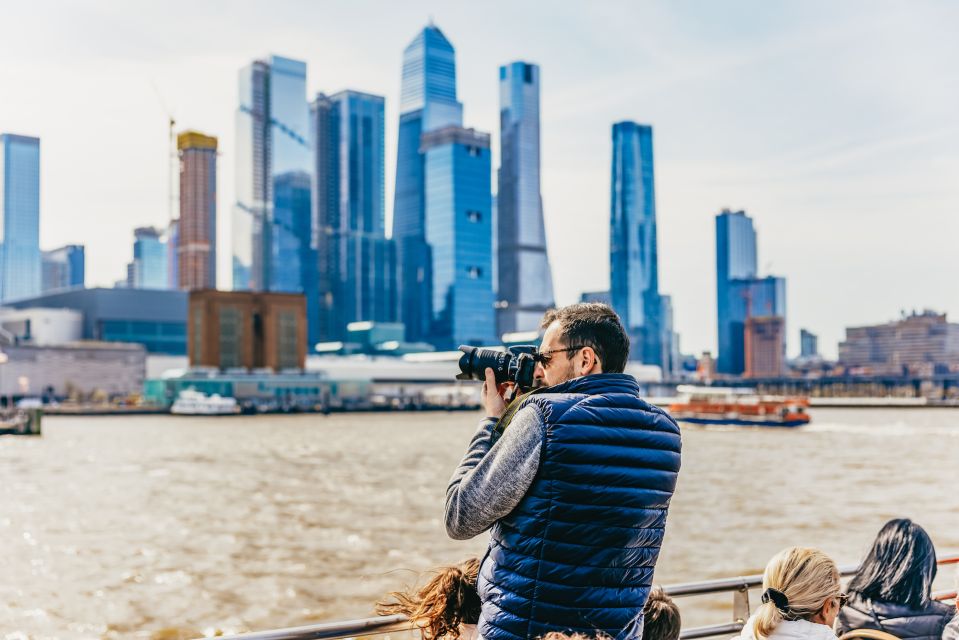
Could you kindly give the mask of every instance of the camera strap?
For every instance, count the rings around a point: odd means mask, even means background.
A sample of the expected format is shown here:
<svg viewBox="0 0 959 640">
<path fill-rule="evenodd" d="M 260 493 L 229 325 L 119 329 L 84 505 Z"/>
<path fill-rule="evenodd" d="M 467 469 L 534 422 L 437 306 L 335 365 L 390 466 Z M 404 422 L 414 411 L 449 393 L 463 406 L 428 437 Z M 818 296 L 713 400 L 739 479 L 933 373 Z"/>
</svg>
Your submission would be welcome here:
<svg viewBox="0 0 959 640">
<path fill-rule="evenodd" d="M 493 429 L 494 441 L 499 438 L 505 430 L 520 407 L 526 399 L 537 391 L 535 389 L 515 397 L 508 405 L 504 413 L 498 420 Z"/>
</svg>

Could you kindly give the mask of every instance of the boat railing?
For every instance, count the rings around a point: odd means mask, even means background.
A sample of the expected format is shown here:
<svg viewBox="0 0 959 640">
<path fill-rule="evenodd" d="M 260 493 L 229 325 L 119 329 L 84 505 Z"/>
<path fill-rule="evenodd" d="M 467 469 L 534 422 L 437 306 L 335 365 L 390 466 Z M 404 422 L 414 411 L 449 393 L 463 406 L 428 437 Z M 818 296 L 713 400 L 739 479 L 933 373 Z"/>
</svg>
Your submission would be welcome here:
<svg viewBox="0 0 959 640">
<path fill-rule="evenodd" d="M 762 585 L 762 574 L 732 577 L 664 586 L 665 593 L 675 598 L 707 595 L 732 592 L 733 596 L 733 618 L 732 622 L 682 629 L 680 636 L 681 640 L 689 640 L 739 634 L 750 614 L 749 591 Z M 215 640 L 331 640 L 397 632 L 408 632 L 413 630 L 409 621 L 403 614 L 362 619 L 316 624 L 298 627 L 252 632 L 226 636 L 217 636 Z M 956 599 L 957 594 L 955 590 L 934 592 L 933 597 L 938 600 Z M 939 558 L 938 565 L 959 564 L 959 554 Z M 840 567 L 842 576 L 850 576 L 856 572 L 858 565 L 845 565 Z"/>
</svg>

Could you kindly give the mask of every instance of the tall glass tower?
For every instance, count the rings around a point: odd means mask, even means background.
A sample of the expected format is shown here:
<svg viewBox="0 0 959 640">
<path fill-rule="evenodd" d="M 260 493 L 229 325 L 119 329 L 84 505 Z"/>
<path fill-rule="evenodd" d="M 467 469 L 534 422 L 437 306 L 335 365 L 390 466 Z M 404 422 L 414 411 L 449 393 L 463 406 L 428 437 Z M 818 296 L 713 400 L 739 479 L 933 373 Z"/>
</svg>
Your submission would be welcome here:
<svg viewBox="0 0 959 640">
<path fill-rule="evenodd" d="M 236 116 L 237 127 L 236 150 L 236 200 L 233 224 L 233 289 L 302 293 L 314 263 L 310 245 L 310 149 L 308 141 L 308 109 L 306 97 L 306 66 L 304 62 L 272 55 L 268 60 L 256 60 L 239 72 L 239 105 Z"/>
<path fill-rule="evenodd" d="M 449 125 L 462 125 L 462 106 L 456 98 L 455 49 L 439 28 L 431 24 L 420 32 L 404 50 L 392 236 L 396 244 L 399 317 L 406 327 L 406 339 L 410 341 L 428 340 L 431 328 L 431 305 L 429 296 L 425 292 L 427 282 L 431 279 L 428 247 L 426 241 L 426 216 L 424 155 L 421 150 L 421 135 Z"/>
<path fill-rule="evenodd" d="M 499 333 L 536 330 L 544 312 L 554 304 L 552 277 L 547 251 L 540 186 L 540 120 L 539 116 L 540 70 L 538 66 L 524 62 L 514 62 L 500 68 L 500 111 L 501 165 L 498 172 L 497 219 L 498 259 L 497 324 Z"/>
<path fill-rule="evenodd" d="M 623 323 L 631 339 L 630 358 L 663 367 L 669 358 L 664 352 L 669 343 L 665 341 L 658 281 L 658 268 L 654 179 L 652 127 L 628 121 L 615 123 L 612 130 L 613 149 L 611 189 L 611 233 L 610 237 L 611 283 L 610 293 L 613 306 Z"/>
<path fill-rule="evenodd" d="M 430 252 L 431 278 L 425 291 L 430 297 L 431 342 L 439 349 L 454 349 L 460 344 L 486 345 L 497 339 L 494 333 L 492 231 L 491 165 L 488 134 L 456 126 L 449 126 L 423 135 L 422 146 L 425 156 L 426 238 Z"/>
<path fill-rule="evenodd" d="M 310 342 L 346 340 L 348 323 L 360 321 L 391 322 L 396 321 L 395 280 L 395 258 L 392 242 L 385 237 L 385 196 L 384 97 L 348 90 L 329 96 L 320 93 L 311 104 L 310 111 L 315 180 L 313 192 L 314 242 L 318 261 L 317 300 L 314 304 L 308 291 Z"/>
<path fill-rule="evenodd" d="M 0 302 L 39 295 L 41 291 L 41 254 L 39 246 L 40 173 L 40 142 L 39 138 L 10 134 L 0 134 Z"/>
<path fill-rule="evenodd" d="M 75 287 L 83 287 L 85 283 L 85 247 L 81 245 L 67 245 L 59 248 L 42 252 L 42 293 Z"/>
<path fill-rule="evenodd" d="M 751 218 L 743 211 L 731 211 L 725 208 L 716 218 L 717 294 L 718 347 L 717 370 L 722 373 L 737 374 L 744 371 L 743 323 L 745 318 L 745 306 L 740 297 L 751 292 L 741 285 L 734 287 L 732 282 L 754 279 L 757 273 L 756 233 Z M 759 299 L 753 302 L 759 305 Z"/>
<path fill-rule="evenodd" d="M 170 289 L 170 275 L 168 269 L 169 254 L 167 241 L 163 237 L 163 233 L 155 227 L 141 227 L 134 229 L 133 260 L 128 269 L 128 284 L 129 288 L 148 289 Z"/>
</svg>

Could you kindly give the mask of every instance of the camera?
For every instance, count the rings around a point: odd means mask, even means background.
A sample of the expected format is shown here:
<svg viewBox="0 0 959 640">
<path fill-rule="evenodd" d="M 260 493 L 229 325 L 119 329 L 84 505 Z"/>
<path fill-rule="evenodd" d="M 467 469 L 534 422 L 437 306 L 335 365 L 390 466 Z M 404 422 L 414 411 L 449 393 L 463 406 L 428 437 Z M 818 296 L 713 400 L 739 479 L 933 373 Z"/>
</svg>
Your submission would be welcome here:
<svg viewBox="0 0 959 640">
<path fill-rule="evenodd" d="M 485 368 L 493 369 L 497 385 L 507 382 L 514 382 L 520 389 L 531 389 L 534 385 L 534 373 L 537 362 L 537 348 L 533 345 L 518 345 L 509 348 L 505 351 L 461 345 L 458 349 L 464 353 L 459 360 L 459 367 L 461 371 L 455 378 L 461 380 L 468 380 L 473 379 L 481 381 L 485 380 Z"/>
</svg>

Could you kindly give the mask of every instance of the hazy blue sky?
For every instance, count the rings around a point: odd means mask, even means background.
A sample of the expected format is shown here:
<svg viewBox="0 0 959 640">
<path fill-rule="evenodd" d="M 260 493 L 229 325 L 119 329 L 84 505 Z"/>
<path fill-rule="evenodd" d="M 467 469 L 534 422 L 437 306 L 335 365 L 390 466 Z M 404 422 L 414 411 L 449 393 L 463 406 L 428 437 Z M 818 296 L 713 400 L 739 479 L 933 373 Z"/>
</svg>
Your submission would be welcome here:
<svg viewBox="0 0 959 640">
<path fill-rule="evenodd" d="M 125 274 L 134 226 L 166 223 L 167 123 L 153 84 L 182 126 L 219 136 L 220 284 L 228 282 L 237 70 L 256 57 L 275 52 L 309 62 L 309 93 L 353 88 L 387 96 L 387 217 L 391 210 L 402 49 L 431 16 L 456 47 L 459 97 L 465 106 L 465 124 L 498 134 L 497 65 L 520 58 L 542 65 L 542 185 L 550 253 L 559 304 L 575 301 L 581 291 L 608 287 L 608 245 L 610 126 L 616 120 L 631 119 L 654 126 L 661 289 L 674 296 L 677 328 L 686 352 L 715 348 L 714 214 L 723 207 L 744 208 L 757 222 L 761 270 L 787 277 L 789 346 L 797 349 L 800 326 L 819 334 L 823 350 L 833 354 L 845 326 L 888 321 L 905 309 L 929 307 L 959 316 L 959 3 L 914 1 L 562 2 L 227 2 L 0 2 L 0 130 L 42 137 L 42 246 L 86 243 L 88 283 L 108 285 Z"/>
</svg>

